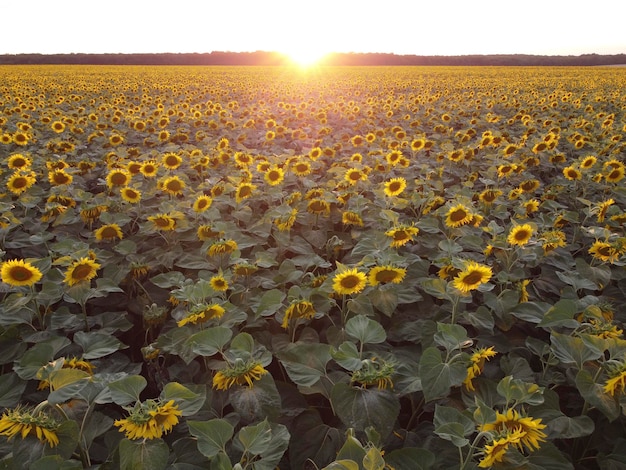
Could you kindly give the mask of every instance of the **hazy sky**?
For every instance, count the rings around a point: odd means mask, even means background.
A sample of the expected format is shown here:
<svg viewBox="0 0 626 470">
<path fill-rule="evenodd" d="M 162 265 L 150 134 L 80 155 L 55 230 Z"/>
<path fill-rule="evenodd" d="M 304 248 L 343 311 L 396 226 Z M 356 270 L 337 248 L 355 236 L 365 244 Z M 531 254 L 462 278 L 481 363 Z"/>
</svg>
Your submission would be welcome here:
<svg viewBox="0 0 626 470">
<path fill-rule="evenodd" d="M 292 52 L 301 48 L 313 53 L 329 52 L 386 52 L 423 55 L 504 54 L 578 55 L 589 53 L 609 54 L 626 53 L 626 28 L 624 22 L 622 0 L 428 0 L 375 1 L 371 0 L 318 0 L 314 1 L 282 0 L 150 0 L 31 0 L 24 2 L 0 0 L 0 13 L 3 19 L 0 31 L 0 53 L 70 53 L 264 51 Z"/>
</svg>

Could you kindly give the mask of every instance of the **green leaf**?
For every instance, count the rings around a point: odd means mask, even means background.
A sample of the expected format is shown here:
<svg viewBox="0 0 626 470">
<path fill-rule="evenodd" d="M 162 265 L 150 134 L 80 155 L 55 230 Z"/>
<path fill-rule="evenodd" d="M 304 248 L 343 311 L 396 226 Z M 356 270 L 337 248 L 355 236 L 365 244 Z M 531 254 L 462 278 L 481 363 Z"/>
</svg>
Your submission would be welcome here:
<svg viewBox="0 0 626 470">
<path fill-rule="evenodd" d="M 448 284 L 445 280 L 438 278 L 428 278 L 421 281 L 420 285 L 425 292 L 430 295 L 438 299 L 452 301 L 453 299 L 452 295 L 448 289 Z"/>
<path fill-rule="evenodd" d="M 169 451 L 168 445 L 161 439 L 152 439 L 137 441 L 127 439 L 123 439 L 119 444 L 120 466 L 120 470 L 163 470 L 168 466 Z"/>
<path fill-rule="evenodd" d="M 268 316 L 274 314 L 283 307 L 283 300 L 285 299 L 286 295 L 283 290 L 275 289 L 271 289 L 263 294 L 258 304 L 259 305 L 251 305 L 257 318 L 261 316 Z"/>
<path fill-rule="evenodd" d="M 97 331 L 87 332 L 79 331 L 74 334 L 74 342 L 80 346 L 84 350 L 83 358 L 89 360 L 103 357 L 126 347 L 115 337 L 109 334 L 103 333 Z"/>
<path fill-rule="evenodd" d="M 369 294 L 369 298 L 371 301 L 373 306 L 388 317 L 392 316 L 398 305 L 399 301 L 399 296 L 395 286 L 389 285 L 391 286 L 383 286 L 373 290 Z"/>
<path fill-rule="evenodd" d="M 362 462 L 366 454 L 364 447 L 354 435 L 354 430 L 349 428 L 346 434 L 346 440 L 337 454 L 337 461 L 346 461 Z M 360 464 L 359 466 L 356 468 L 360 468 Z"/>
<path fill-rule="evenodd" d="M 613 421 L 620 417 L 621 411 L 619 401 L 614 399 L 612 396 L 604 392 L 603 385 L 595 383 L 592 375 L 590 371 L 586 369 L 582 369 L 578 371 L 575 380 L 576 386 L 583 398 L 591 405 L 597 408 L 600 412 L 604 414 L 609 421 Z"/>
<path fill-rule="evenodd" d="M 275 470 L 283 456 L 289 445 L 290 437 L 287 427 L 281 424 L 275 424 L 270 424 L 271 430 L 271 439 L 269 445 L 265 451 L 261 453 L 261 458 L 254 463 L 255 470 Z"/>
<path fill-rule="evenodd" d="M 497 390 L 498 394 L 506 399 L 506 403 L 526 403 L 530 405 L 538 405 L 544 403 L 543 388 L 534 383 L 525 382 L 519 379 L 516 379 L 511 376 L 506 376 L 498 382 Z"/>
<path fill-rule="evenodd" d="M 147 380 L 142 376 L 136 375 L 132 375 L 113 382 L 109 383 L 108 387 L 111 392 L 111 397 L 114 403 L 123 406 L 136 402 L 140 400 L 140 394 L 147 385 Z"/>
<path fill-rule="evenodd" d="M 26 387 L 27 383 L 26 381 L 19 378 L 17 374 L 11 372 L 0 375 L 0 408 L 10 408 L 15 406 L 20 400 L 22 394 Z"/>
<path fill-rule="evenodd" d="M 269 449 L 272 436 L 271 428 L 268 420 L 264 420 L 256 425 L 252 425 L 241 428 L 236 437 L 242 447 L 242 451 L 255 455 L 260 455 L 264 452 Z"/>
<path fill-rule="evenodd" d="M 348 460 L 344 459 L 342 460 L 337 460 L 326 466 L 321 470 L 359 470 L 360 468 L 359 464 L 352 460 Z"/>
<path fill-rule="evenodd" d="M 383 327 L 377 322 L 363 315 L 357 315 L 357 316 L 350 318 L 345 325 L 346 334 L 352 338 L 357 340 L 362 344 L 370 344 L 383 343 L 386 339 L 386 333 Z"/>
<path fill-rule="evenodd" d="M 561 299 L 546 311 L 541 321 L 539 322 L 539 326 L 544 327 L 557 327 L 576 328 L 579 324 L 574 318 L 577 311 L 577 304 L 573 300 L 567 299 Z"/>
<path fill-rule="evenodd" d="M 197 393 L 177 382 L 169 382 L 164 387 L 160 396 L 164 401 L 175 400 L 183 416 L 189 416 L 198 412 L 204 404 L 206 400 L 206 386 L 202 385 L 195 385 L 196 389 L 200 390 L 200 393 Z"/>
<path fill-rule="evenodd" d="M 285 369 L 289 377 L 296 385 L 309 387 L 315 384 L 320 378 L 326 374 L 326 365 L 331 358 L 330 347 L 328 344 L 315 343 L 298 343 L 290 346 L 285 350 L 277 354 L 278 358 Z"/>
<path fill-rule="evenodd" d="M 158 287 L 165 289 L 170 289 L 174 287 L 181 287 L 185 282 L 185 276 L 181 272 L 177 271 L 172 271 L 165 273 L 159 274 L 151 278 L 150 281 Z"/>
<path fill-rule="evenodd" d="M 465 414 L 455 408 L 438 405 L 436 405 L 435 410 L 433 423 L 435 427 L 434 432 L 443 439 L 451 441 L 456 447 L 464 447 L 470 442 L 466 437 L 475 432 L 475 425 L 473 420 Z"/>
<path fill-rule="evenodd" d="M 595 427 L 594 421 L 589 417 L 584 415 L 580 416 L 571 417 L 563 415 L 554 419 L 549 422 L 548 427 L 550 434 L 559 436 L 559 439 L 572 439 L 591 435 L 594 431 Z"/>
<path fill-rule="evenodd" d="M 331 350 L 331 357 L 341 366 L 350 371 L 356 371 L 361 367 L 363 363 L 356 345 L 348 341 L 344 341 L 336 351 L 333 347 Z"/>
<path fill-rule="evenodd" d="M 575 363 L 579 371 L 587 361 L 593 361 L 601 357 L 603 352 L 590 344 L 579 337 L 575 337 L 554 332 L 551 335 L 551 349 L 555 356 L 562 362 L 568 364 Z"/>
<path fill-rule="evenodd" d="M 433 453 L 425 449 L 413 447 L 407 447 L 405 448 L 397 449 L 385 455 L 385 461 L 390 468 L 400 469 L 423 470 L 429 470 L 435 467 L 435 457 Z"/>
<path fill-rule="evenodd" d="M 375 447 L 371 447 L 367 452 L 363 460 L 363 466 L 365 470 L 383 470 L 385 466 L 385 461 L 379 449 Z"/>
<path fill-rule="evenodd" d="M 467 368 L 465 364 L 460 361 L 452 361 L 449 363 L 445 363 L 442 358 L 441 352 L 435 347 L 429 347 L 424 351 L 420 360 L 420 375 L 425 399 L 427 402 L 448 396 L 451 387 L 461 385 L 467 375 Z"/>
<path fill-rule="evenodd" d="M 281 412 L 281 399 L 271 374 L 266 374 L 259 380 L 254 382 L 253 387 L 242 386 L 235 389 L 231 389 L 230 396 L 230 402 L 236 412 L 240 414 L 243 421 L 248 422 L 258 421 L 267 417 L 274 418 Z"/>
<path fill-rule="evenodd" d="M 367 389 L 351 386 L 345 383 L 336 383 L 331 390 L 330 400 L 335 413 L 347 427 L 354 428 L 358 431 L 362 431 L 371 426 L 385 438 L 391 433 L 400 409 L 399 399 L 391 392 L 387 390 Z"/>
<path fill-rule="evenodd" d="M 540 302 L 532 301 L 528 302 L 520 303 L 513 308 L 510 312 L 515 317 L 530 323 L 537 324 L 543 320 L 545 312 L 551 308 L 550 304 L 546 302 Z"/>
<path fill-rule="evenodd" d="M 79 396 L 81 391 L 88 385 L 91 375 L 85 371 L 67 368 L 52 371 L 47 378 L 50 383 L 52 391 L 48 397 L 48 401 L 52 404 L 58 404 L 63 403 Z"/>
<path fill-rule="evenodd" d="M 253 337 L 248 333 L 242 332 L 235 336 L 235 338 L 231 341 L 230 348 L 236 350 L 244 351 L 252 354 L 254 351 L 254 347 L 255 345 Z"/>
<path fill-rule="evenodd" d="M 216 327 L 208 328 L 201 331 L 190 336 L 187 343 L 193 352 L 198 355 L 208 357 L 213 355 L 222 350 L 232 337 L 232 330 L 229 328 L 218 326 Z"/>
<path fill-rule="evenodd" d="M 71 461 L 63 459 L 60 455 L 49 455 L 38 460 L 34 462 L 29 466 L 29 470 L 80 470 L 84 468 L 80 461 L 76 460 Z"/>
<path fill-rule="evenodd" d="M 313 461 L 318 467 L 326 464 L 332 461 L 336 456 L 341 444 L 342 439 L 342 435 L 337 428 L 328 425 L 320 422 L 313 424 L 304 417 L 301 419 L 297 419 L 295 424 L 291 429 L 293 435 L 298 437 L 293 439 L 289 446 L 289 459 L 293 468 L 305 468 L 305 462 L 309 460 Z"/>
<path fill-rule="evenodd" d="M 207 421 L 188 421 L 189 432 L 197 439 L 197 446 L 199 451 L 205 456 L 209 458 L 213 458 L 221 451 L 226 453 L 226 445 L 232 437 L 234 433 L 234 427 L 227 421 L 223 419 L 212 419 Z"/>
<path fill-rule="evenodd" d="M 461 349 L 464 345 L 468 344 L 469 338 L 468 338 L 466 329 L 460 325 L 437 322 L 437 332 L 434 336 L 435 343 L 443 347 L 448 351 L 453 351 L 457 349 Z"/>
</svg>

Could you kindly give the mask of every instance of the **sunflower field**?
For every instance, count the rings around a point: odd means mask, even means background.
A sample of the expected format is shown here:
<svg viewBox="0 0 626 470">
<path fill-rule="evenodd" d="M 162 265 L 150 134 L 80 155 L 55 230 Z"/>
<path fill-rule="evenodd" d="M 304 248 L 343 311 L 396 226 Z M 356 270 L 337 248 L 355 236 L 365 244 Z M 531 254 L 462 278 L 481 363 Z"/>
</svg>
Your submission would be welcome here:
<svg viewBox="0 0 626 470">
<path fill-rule="evenodd" d="M 626 469 L 626 342 L 624 338 L 626 279 L 626 75 L 621 68 L 327 67 L 305 70 L 283 67 L 2 66 L 0 74 L 0 469 L 329 469 Z"/>
</svg>

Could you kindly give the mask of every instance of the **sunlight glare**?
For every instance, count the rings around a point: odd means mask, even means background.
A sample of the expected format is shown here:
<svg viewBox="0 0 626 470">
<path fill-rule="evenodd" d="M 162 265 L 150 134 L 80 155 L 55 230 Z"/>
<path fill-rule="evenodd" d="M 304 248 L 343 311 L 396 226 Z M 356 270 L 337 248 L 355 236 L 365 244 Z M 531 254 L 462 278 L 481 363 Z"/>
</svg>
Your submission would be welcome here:
<svg viewBox="0 0 626 470">
<path fill-rule="evenodd" d="M 285 50 L 284 53 L 292 63 L 301 67 L 306 68 L 313 66 L 319 63 L 323 58 L 329 54 L 329 51 L 315 47 L 317 44 L 299 44 L 289 50 Z"/>
</svg>

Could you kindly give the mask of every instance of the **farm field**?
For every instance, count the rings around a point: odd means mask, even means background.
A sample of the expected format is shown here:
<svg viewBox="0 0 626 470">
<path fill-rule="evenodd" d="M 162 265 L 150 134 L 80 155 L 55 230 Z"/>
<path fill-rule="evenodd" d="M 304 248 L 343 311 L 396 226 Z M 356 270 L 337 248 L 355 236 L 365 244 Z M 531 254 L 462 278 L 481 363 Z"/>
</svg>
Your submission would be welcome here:
<svg viewBox="0 0 626 470">
<path fill-rule="evenodd" d="M 626 72 L 623 68 L 353 67 L 292 68 L 274 67 L 0 66 L 0 275 L 0 468 L 245 469 L 613 469 L 626 467 L 626 342 L 624 338 L 626 275 L 626 163 Z"/>
</svg>

